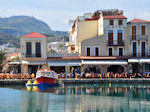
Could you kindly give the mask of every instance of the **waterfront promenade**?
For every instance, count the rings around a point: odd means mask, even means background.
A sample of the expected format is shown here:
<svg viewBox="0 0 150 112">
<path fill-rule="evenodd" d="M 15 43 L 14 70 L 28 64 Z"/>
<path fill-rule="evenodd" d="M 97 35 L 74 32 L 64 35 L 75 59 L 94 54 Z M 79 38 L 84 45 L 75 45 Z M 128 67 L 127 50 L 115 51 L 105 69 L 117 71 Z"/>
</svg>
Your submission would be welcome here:
<svg viewBox="0 0 150 112">
<path fill-rule="evenodd" d="M 128 73 L 114 74 L 108 72 L 107 74 L 87 74 L 80 76 L 79 77 L 76 73 L 74 76 L 76 78 L 71 77 L 69 77 L 74 75 L 69 75 L 61 74 L 58 76 L 59 82 L 61 82 L 63 84 L 102 84 L 109 83 L 132 84 L 150 84 L 150 79 L 149 74 L 144 74 L 142 75 L 138 73 L 136 73 L 130 76 Z M 0 74 L 0 85 L 16 85 L 23 84 L 27 83 L 28 80 L 31 80 L 32 83 L 35 79 L 35 74 L 30 75 L 28 74 L 24 75 L 16 74 Z"/>
<path fill-rule="evenodd" d="M 78 79 L 72 78 L 69 78 L 65 79 L 59 79 L 59 81 L 63 84 L 107 84 L 114 83 L 118 84 L 116 83 L 121 84 L 150 84 L 150 78 L 82 78 Z M 35 79 L 3 79 L 5 80 L 0 80 L 0 85 L 18 85 L 27 83 L 28 80 L 31 80 L 32 83 Z"/>
</svg>

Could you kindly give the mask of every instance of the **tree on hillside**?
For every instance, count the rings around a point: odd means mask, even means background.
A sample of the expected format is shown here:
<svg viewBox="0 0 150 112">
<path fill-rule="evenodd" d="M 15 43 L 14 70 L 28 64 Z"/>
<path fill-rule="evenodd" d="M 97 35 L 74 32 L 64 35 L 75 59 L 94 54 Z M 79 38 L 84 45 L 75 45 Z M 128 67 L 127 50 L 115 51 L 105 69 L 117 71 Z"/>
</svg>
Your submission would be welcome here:
<svg viewBox="0 0 150 112">
<path fill-rule="evenodd" d="M 21 60 L 19 56 L 15 57 L 10 61 L 15 62 L 20 62 Z"/>
<path fill-rule="evenodd" d="M 0 51 L 0 72 L 2 70 L 2 66 L 4 62 L 6 59 L 6 53 L 2 51 Z"/>
<path fill-rule="evenodd" d="M 52 49 L 48 52 L 50 52 L 50 54 L 55 54 L 56 52 L 56 51 Z"/>
</svg>

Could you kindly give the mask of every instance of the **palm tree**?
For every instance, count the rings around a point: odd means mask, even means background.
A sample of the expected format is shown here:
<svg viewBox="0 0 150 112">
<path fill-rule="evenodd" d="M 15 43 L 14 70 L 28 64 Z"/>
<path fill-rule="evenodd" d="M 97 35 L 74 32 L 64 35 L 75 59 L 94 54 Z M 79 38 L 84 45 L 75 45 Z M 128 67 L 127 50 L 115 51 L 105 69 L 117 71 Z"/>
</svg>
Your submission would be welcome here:
<svg viewBox="0 0 150 112">
<path fill-rule="evenodd" d="M 2 70 L 2 65 L 6 59 L 6 52 L 0 51 L 0 70 Z"/>
</svg>

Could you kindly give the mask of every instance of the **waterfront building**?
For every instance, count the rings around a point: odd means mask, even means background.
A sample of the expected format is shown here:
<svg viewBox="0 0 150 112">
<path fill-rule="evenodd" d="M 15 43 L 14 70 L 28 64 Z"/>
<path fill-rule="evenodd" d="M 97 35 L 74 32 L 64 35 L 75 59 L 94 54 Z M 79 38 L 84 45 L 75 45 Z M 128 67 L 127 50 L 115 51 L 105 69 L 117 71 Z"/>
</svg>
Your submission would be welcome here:
<svg viewBox="0 0 150 112">
<path fill-rule="evenodd" d="M 150 29 L 150 21 L 146 20 L 138 19 L 136 18 L 128 22 L 127 27 L 128 37 L 128 41 L 127 43 L 129 47 L 127 47 L 129 52 L 127 53 L 133 58 L 129 58 L 128 60 L 129 66 L 129 72 L 132 73 L 138 72 L 139 73 L 146 73 L 150 72 L 150 38 L 149 40 L 150 35 L 150 31 L 147 29 Z"/>
<path fill-rule="evenodd" d="M 87 13 L 82 16 L 77 17 L 74 21 L 72 26 L 69 32 L 68 52 L 62 53 L 52 53 L 48 51 L 49 46 L 57 46 L 53 48 L 55 49 L 59 48 L 57 42 L 53 43 L 52 45 L 47 43 L 46 37 L 40 34 L 34 32 L 30 34 L 21 37 L 21 44 L 20 49 L 21 47 L 22 63 L 22 73 L 35 73 L 38 68 L 49 68 L 59 73 L 71 74 L 78 73 L 78 74 L 85 73 L 105 73 L 109 72 L 118 73 L 127 72 L 132 74 L 135 73 L 145 73 L 150 72 L 150 57 L 149 59 L 150 54 L 149 37 L 150 33 L 148 30 L 150 26 L 150 21 L 138 19 L 134 19 L 128 22 L 126 17 L 124 15 L 122 10 L 114 9 L 109 10 L 98 10 L 93 13 Z"/>
<path fill-rule="evenodd" d="M 48 53 L 49 52 L 52 54 L 63 54 L 68 53 L 68 48 L 66 44 L 68 43 L 66 42 L 59 41 L 57 42 L 51 42 L 47 44 L 48 49 Z"/>
<path fill-rule="evenodd" d="M 92 14 L 85 14 L 82 18 L 81 16 L 76 19 L 72 28 L 69 33 L 70 35 L 69 40 L 70 38 L 70 52 L 78 52 L 81 57 L 83 57 L 81 61 L 82 61 L 81 71 L 84 72 L 105 73 L 110 72 L 119 73 L 128 71 L 127 55 L 126 54 L 127 50 L 125 48 L 127 44 L 126 45 L 127 34 L 126 36 L 127 26 L 127 19 L 128 18 L 123 15 L 123 11 L 116 9 L 112 10 L 99 10 Z"/>
<path fill-rule="evenodd" d="M 35 73 L 36 73 L 37 69 L 42 68 L 47 68 L 47 62 L 46 64 L 47 56 L 47 37 L 38 33 L 34 32 L 31 33 L 24 36 L 20 37 L 20 47 L 21 51 L 22 63 L 21 70 L 23 74 L 30 73 L 28 74 Z"/>
</svg>

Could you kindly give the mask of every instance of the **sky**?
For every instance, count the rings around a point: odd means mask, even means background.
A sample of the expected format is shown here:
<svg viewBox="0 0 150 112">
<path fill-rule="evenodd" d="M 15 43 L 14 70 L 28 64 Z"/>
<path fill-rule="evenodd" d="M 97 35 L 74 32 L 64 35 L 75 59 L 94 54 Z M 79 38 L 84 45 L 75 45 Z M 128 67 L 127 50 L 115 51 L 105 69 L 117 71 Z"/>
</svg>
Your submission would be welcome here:
<svg viewBox="0 0 150 112">
<path fill-rule="evenodd" d="M 0 7 L 0 17 L 6 17 L 22 15 L 33 16 L 38 19 L 43 21 L 47 23 L 52 30 L 67 31 L 69 30 L 69 20 L 73 20 L 74 19 L 78 16 L 82 16 L 85 13 L 90 13 L 100 9 L 119 9 L 124 11 L 124 15 L 128 18 L 128 21 L 134 18 L 137 18 L 150 20 L 150 0 L 1 0 Z"/>
</svg>

